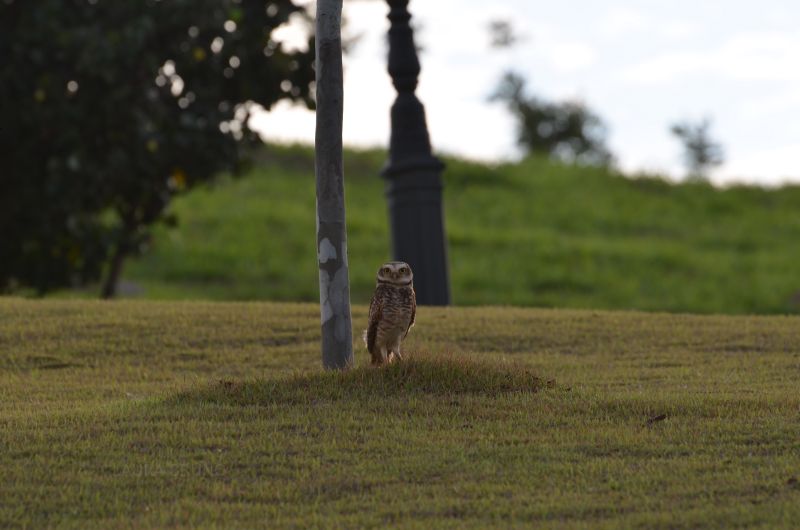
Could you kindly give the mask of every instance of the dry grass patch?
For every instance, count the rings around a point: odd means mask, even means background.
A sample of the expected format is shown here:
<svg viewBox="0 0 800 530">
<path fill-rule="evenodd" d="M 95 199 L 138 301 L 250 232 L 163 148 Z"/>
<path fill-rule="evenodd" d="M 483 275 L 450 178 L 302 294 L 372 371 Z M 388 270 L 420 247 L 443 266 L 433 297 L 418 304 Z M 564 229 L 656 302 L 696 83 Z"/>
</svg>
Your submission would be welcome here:
<svg viewBox="0 0 800 530">
<path fill-rule="evenodd" d="M 555 381 L 545 382 L 534 374 L 532 370 L 518 362 L 491 362 L 468 356 L 412 354 L 403 360 L 384 367 L 361 366 L 345 372 L 324 372 L 300 373 L 277 379 L 243 380 L 221 380 L 211 385 L 183 392 L 169 401 L 177 404 L 193 402 L 242 406 L 288 404 L 314 404 L 343 400 L 369 400 L 418 395 L 449 396 L 468 394 L 491 397 L 509 393 L 535 393 L 546 385 L 553 386 Z"/>
</svg>

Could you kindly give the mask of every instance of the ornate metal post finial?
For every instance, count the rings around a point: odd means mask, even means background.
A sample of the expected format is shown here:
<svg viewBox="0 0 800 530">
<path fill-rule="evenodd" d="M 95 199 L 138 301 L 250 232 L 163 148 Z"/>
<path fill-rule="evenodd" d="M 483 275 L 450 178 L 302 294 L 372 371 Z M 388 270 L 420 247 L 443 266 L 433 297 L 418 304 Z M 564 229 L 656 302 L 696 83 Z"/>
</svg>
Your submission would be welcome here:
<svg viewBox="0 0 800 530">
<path fill-rule="evenodd" d="M 441 173 L 445 165 L 432 154 L 423 105 L 415 94 L 420 68 L 408 11 L 408 0 L 387 0 L 390 10 L 388 17 L 390 21 L 388 70 L 398 94 L 391 110 L 391 135 L 388 161 L 382 173 L 387 182 L 386 192 L 388 199 L 394 258 L 409 263 L 413 269 L 418 303 L 425 305 L 448 305 L 450 298 L 442 204 L 442 186 Z"/>
</svg>

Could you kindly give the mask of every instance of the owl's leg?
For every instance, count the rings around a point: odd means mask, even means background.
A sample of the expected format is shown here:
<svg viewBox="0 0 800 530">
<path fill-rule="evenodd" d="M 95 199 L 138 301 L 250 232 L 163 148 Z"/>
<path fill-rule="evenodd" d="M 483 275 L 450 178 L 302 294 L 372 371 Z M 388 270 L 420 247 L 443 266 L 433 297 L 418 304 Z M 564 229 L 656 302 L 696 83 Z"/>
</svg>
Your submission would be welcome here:
<svg viewBox="0 0 800 530">
<path fill-rule="evenodd" d="M 375 350 L 370 352 L 371 356 L 371 363 L 372 365 L 377 366 L 381 364 L 381 355 L 379 350 L 375 349 Z"/>
<path fill-rule="evenodd" d="M 375 366 L 379 366 L 385 363 L 387 358 L 387 350 L 385 347 L 376 348 L 371 354 L 372 358 L 372 364 Z"/>
<path fill-rule="evenodd" d="M 389 362 L 389 357 L 390 353 L 386 347 L 382 346 L 380 349 L 380 353 L 381 357 L 379 363 L 377 364 L 384 364 L 388 362 Z"/>
<path fill-rule="evenodd" d="M 389 357 L 388 362 L 390 363 L 401 360 L 402 358 L 400 351 L 400 346 L 399 342 L 393 346 L 389 354 Z"/>
</svg>

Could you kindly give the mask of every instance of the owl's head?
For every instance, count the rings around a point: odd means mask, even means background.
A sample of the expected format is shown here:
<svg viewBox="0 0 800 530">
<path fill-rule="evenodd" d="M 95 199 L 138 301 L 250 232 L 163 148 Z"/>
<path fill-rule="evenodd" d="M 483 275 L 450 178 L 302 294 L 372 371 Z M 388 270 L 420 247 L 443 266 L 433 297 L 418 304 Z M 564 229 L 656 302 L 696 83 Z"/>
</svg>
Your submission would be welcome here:
<svg viewBox="0 0 800 530">
<path fill-rule="evenodd" d="M 410 267 L 407 263 L 398 261 L 383 263 L 377 274 L 377 282 L 398 285 L 411 285 L 413 281 L 413 273 Z"/>
</svg>

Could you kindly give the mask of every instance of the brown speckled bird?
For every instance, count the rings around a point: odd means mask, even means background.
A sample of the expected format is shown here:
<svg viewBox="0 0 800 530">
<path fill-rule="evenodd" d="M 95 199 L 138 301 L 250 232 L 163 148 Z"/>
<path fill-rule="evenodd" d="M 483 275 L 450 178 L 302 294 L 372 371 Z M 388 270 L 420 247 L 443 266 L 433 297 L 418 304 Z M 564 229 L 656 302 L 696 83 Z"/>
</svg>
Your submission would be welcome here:
<svg viewBox="0 0 800 530">
<path fill-rule="evenodd" d="M 413 274 L 409 265 L 404 262 L 387 262 L 382 265 L 377 274 L 377 285 L 370 304 L 368 325 L 363 337 L 374 365 L 379 365 L 401 359 L 400 345 L 415 322 L 416 300 L 413 284 Z"/>
</svg>

